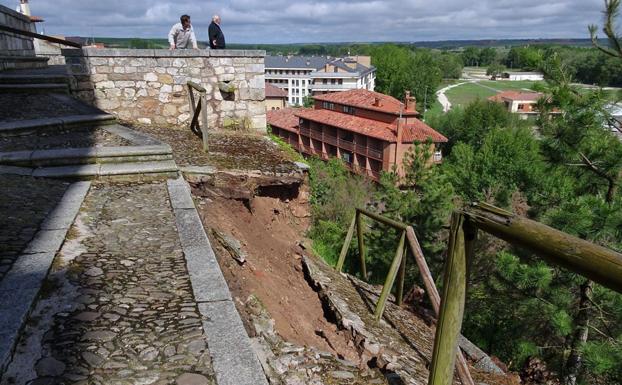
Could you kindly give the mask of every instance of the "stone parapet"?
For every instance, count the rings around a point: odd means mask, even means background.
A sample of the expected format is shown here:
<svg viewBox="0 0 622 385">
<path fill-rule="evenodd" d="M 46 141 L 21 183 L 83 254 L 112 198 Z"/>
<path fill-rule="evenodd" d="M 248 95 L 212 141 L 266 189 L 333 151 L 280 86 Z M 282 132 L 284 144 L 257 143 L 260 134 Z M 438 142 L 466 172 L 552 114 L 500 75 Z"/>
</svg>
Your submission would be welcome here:
<svg viewBox="0 0 622 385">
<path fill-rule="evenodd" d="M 264 131 L 266 126 L 264 60 L 266 51 L 256 50 L 197 50 L 111 49 L 82 48 L 62 50 L 69 72 L 75 77 L 74 92 L 79 98 L 123 119 L 148 124 L 187 125 L 192 118 L 188 98 L 187 82 L 192 81 L 201 85 L 206 89 L 208 120 L 209 128 L 243 127 Z M 231 94 L 221 92 L 218 83 L 233 85 Z"/>
<path fill-rule="evenodd" d="M 33 38 L 28 37 L 0 30 L 0 70 L 15 68 L 19 67 L 18 63 L 24 58 L 35 56 Z M 4 6 L 0 5 L 0 25 L 6 26 L 12 28 L 31 32 L 35 32 L 35 26 L 28 17 Z"/>
</svg>

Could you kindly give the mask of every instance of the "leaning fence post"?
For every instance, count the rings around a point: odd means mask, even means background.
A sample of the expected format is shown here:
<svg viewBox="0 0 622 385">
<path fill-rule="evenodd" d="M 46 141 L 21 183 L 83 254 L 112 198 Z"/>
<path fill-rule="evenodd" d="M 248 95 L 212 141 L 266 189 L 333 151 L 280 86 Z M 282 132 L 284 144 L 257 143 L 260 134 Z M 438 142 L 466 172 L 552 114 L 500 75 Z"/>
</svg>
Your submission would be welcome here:
<svg viewBox="0 0 622 385">
<path fill-rule="evenodd" d="M 408 255 L 408 249 L 406 245 L 404 245 L 403 257 L 401 262 L 398 277 L 398 284 L 397 288 L 396 305 L 401 306 L 403 302 L 404 288 L 406 268 L 406 263 Z"/>
<path fill-rule="evenodd" d="M 390 292 L 395 281 L 396 276 L 400 265 L 401 264 L 404 250 L 405 240 L 406 235 L 405 231 L 402 231 L 399 244 L 396 253 L 395 257 L 392 263 L 380 296 L 377 303 L 374 315 L 376 320 L 378 321 L 382 318 L 388 296 Z"/>
<path fill-rule="evenodd" d="M 433 354 L 429 374 L 428 385 L 449 385 L 453 383 L 455 363 L 459 337 L 463 319 L 466 290 L 467 266 L 465 244 L 464 215 L 455 211 L 452 215 L 448 253 L 445 265 L 442 300 L 435 336 Z"/>
<path fill-rule="evenodd" d="M 208 150 L 208 127 L 207 104 L 207 98 L 205 92 L 201 92 L 201 96 L 200 96 L 202 104 L 202 108 L 201 112 L 202 120 L 201 128 L 203 144 L 203 148 L 206 153 Z"/>
<path fill-rule="evenodd" d="M 343 268 L 344 262 L 350 246 L 354 232 L 355 226 L 357 221 L 357 217 L 355 214 L 352 221 L 350 226 L 344 243 L 342 247 L 339 259 L 336 268 L 337 272 L 341 272 Z"/>
<path fill-rule="evenodd" d="M 367 281 L 368 275 L 367 277 L 366 262 L 366 252 L 364 242 L 364 220 L 362 214 L 357 209 L 356 213 L 357 231 L 357 236 L 359 251 L 359 255 L 361 266 L 361 273 L 364 281 Z"/>
</svg>

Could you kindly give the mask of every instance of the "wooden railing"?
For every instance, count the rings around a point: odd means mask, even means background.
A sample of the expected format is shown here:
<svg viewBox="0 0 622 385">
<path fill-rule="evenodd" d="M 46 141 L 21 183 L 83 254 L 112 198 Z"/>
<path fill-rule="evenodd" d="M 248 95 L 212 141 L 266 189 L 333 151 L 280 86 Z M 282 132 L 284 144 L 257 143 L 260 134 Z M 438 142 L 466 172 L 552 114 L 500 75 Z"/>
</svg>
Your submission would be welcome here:
<svg viewBox="0 0 622 385">
<path fill-rule="evenodd" d="M 364 216 L 400 231 L 401 235 L 395 256 L 392 262 L 374 312 L 375 319 L 378 321 L 382 318 L 388 296 L 394 285 L 396 277 L 398 281 L 396 297 L 396 305 L 401 305 L 403 300 L 407 251 L 409 250 L 414 257 L 424 283 L 425 288 L 435 313 L 439 315 L 440 304 L 441 300 L 434 281 L 413 228 L 401 222 L 396 221 L 357 207 L 355 216 L 351 223 L 335 269 L 341 273 L 356 228 L 361 272 L 363 280 L 367 280 L 366 257 L 366 250 L 364 240 Z M 457 348 L 451 351 L 452 355 L 458 359 L 458 375 L 463 385 L 474 385 L 466 360 Z M 452 367 L 452 379 L 453 377 L 453 365 Z"/>
<path fill-rule="evenodd" d="M 187 82 L 188 89 L 190 109 L 192 113 L 192 118 L 190 124 L 191 131 L 202 138 L 204 151 L 208 151 L 208 129 L 207 106 L 206 89 L 203 87 L 191 81 Z M 199 93 L 198 101 L 195 97 L 195 91 Z M 201 117 L 201 124 L 199 124 L 199 114 Z"/>
<path fill-rule="evenodd" d="M 400 242 L 375 309 L 376 321 L 382 318 L 388 296 L 397 278 L 398 282 L 396 300 L 397 305 L 402 304 L 406 263 L 405 241 L 408 240 L 408 248 L 414 256 L 423 280 L 428 297 L 438 318 L 428 385 L 449 385 L 453 383 L 455 368 L 463 384 L 473 384 L 466 362 L 458 346 L 464 311 L 468 278 L 468 262 L 473 259 L 474 245 L 479 229 L 517 246 L 529 249 L 550 263 L 563 267 L 622 294 L 622 254 L 578 238 L 537 222 L 484 203 L 475 203 L 452 214 L 448 250 L 444 269 L 443 292 L 440 297 L 412 227 L 358 208 L 348 231 L 336 268 L 341 271 L 356 228 L 357 232 L 359 254 L 362 276 L 367 279 L 365 253 L 363 215 L 401 231 Z"/>
<path fill-rule="evenodd" d="M 50 42 L 64 45 L 76 48 L 82 48 L 81 44 L 62 39 L 40 34 L 33 32 L 14 28 L 4 25 L 0 25 L 0 31 L 3 31 L 24 36 L 35 38 L 46 41 Z"/>
<path fill-rule="evenodd" d="M 570 235 L 540 223 L 483 203 L 477 203 L 452 213 L 448 251 L 444 272 L 444 286 L 436 332 L 432 362 L 430 368 L 429 385 L 451 385 L 453 380 L 454 357 L 462 324 L 468 278 L 468 262 L 473 259 L 474 244 L 479 229 L 516 246 L 529 249 L 550 263 L 563 267 L 622 294 L 622 254 Z"/>
</svg>

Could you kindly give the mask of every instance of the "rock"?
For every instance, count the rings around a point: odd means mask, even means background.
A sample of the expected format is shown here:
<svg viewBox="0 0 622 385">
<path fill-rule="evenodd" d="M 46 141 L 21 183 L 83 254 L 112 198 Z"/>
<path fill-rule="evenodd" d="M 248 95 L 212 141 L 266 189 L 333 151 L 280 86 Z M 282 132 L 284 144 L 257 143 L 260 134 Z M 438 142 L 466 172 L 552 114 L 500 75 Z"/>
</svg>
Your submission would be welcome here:
<svg viewBox="0 0 622 385">
<path fill-rule="evenodd" d="M 51 376 L 51 377 L 60 376 L 64 372 L 66 367 L 64 363 L 55 359 L 51 357 L 41 358 L 35 365 L 35 370 L 38 375 L 42 377 Z"/>
<path fill-rule="evenodd" d="M 84 274 L 91 277 L 95 277 L 100 276 L 103 274 L 103 270 L 101 268 L 95 267 L 91 267 L 84 272 Z"/>
<path fill-rule="evenodd" d="M 96 312 L 82 312 L 75 316 L 74 319 L 81 321 L 87 322 L 91 322 L 99 318 L 100 317 L 100 313 Z"/>
<path fill-rule="evenodd" d="M 150 348 L 145 349 L 140 352 L 139 357 L 142 361 L 151 361 L 155 360 L 158 356 L 159 355 L 159 351 L 152 347 L 148 347 Z"/>
<path fill-rule="evenodd" d="M 343 371 L 334 371 L 330 373 L 332 377 L 338 379 L 353 379 L 356 377 L 351 372 Z"/>
<path fill-rule="evenodd" d="M 176 379 L 176 385 L 209 385 L 209 380 L 205 376 L 197 374 L 191 373 L 185 373 L 181 375 Z"/>
<path fill-rule="evenodd" d="M 199 339 L 193 341 L 188 344 L 187 348 L 188 352 L 194 355 L 198 355 L 202 354 L 206 347 L 205 341 L 203 339 Z"/>
<path fill-rule="evenodd" d="M 101 330 L 103 331 L 91 331 L 84 334 L 82 338 L 83 340 L 87 340 L 100 341 L 105 342 L 113 340 L 116 336 L 117 334 L 113 332 L 109 331 Z"/>
<path fill-rule="evenodd" d="M 88 352 L 82 352 L 82 358 L 92 367 L 98 367 L 103 363 L 105 359 L 102 357 L 94 353 L 86 351 Z"/>
</svg>

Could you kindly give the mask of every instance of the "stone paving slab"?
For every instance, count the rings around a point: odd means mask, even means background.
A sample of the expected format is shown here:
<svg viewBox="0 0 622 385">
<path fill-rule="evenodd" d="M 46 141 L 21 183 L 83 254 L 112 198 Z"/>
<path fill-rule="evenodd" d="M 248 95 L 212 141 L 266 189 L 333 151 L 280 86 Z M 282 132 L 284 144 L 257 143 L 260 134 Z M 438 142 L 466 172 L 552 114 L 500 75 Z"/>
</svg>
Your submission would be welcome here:
<svg viewBox="0 0 622 385">
<path fill-rule="evenodd" d="M 268 384 L 260 363 L 252 347 L 239 315 L 232 300 L 199 304 L 199 309 L 204 318 L 203 325 L 210 341 L 210 351 L 212 355 L 212 360 L 217 379 L 218 385 L 257 385 Z"/>
<path fill-rule="evenodd" d="M 22 175 L 0 175 L 0 186 L 2 186 L 2 199 L 0 199 L 0 283 L 13 264 L 19 257 L 40 228 L 41 223 L 52 211 L 57 204 L 67 195 L 68 183 L 63 181 L 38 179 L 23 175 L 28 173 L 19 168 L 13 168 L 11 172 Z M 0 173 L 5 173 L 6 169 L 0 166 Z M 32 172 L 29 168 L 28 175 Z"/>
<path fill-rule="evenodd" d="M 195 298 L 198 302 L 199 310 L 203 318 L 203 328 L 208 338 L 211 356 L 218 385 L 257 385 L 268 384 L 261 365 L 232 300 L 230 292 L 193 202 L 189 186 L 183 178 L 168 182 L 169 194 L 174 211 L 180 240 L 185 257 Z"/>
<path fill-rule="evenodd" d="M 23 252 L 24 254 L 16 258 L 10 269 L 0 282 L 0 344 L 0 377 L 7 366 L 12 352 L 15 347 L 19 337 L 19 333 L 28 317 L 31 307 L 42 287 L 56 253 L 60 248 L 85 196 L 90 188 L 90 182 L 77 182 L 67 188 L 60 202 L 50 214 L 59 219 L 54 225 L 55 229 L 51 230 L 43 229 L 39 230 Z"/>
</svg>

